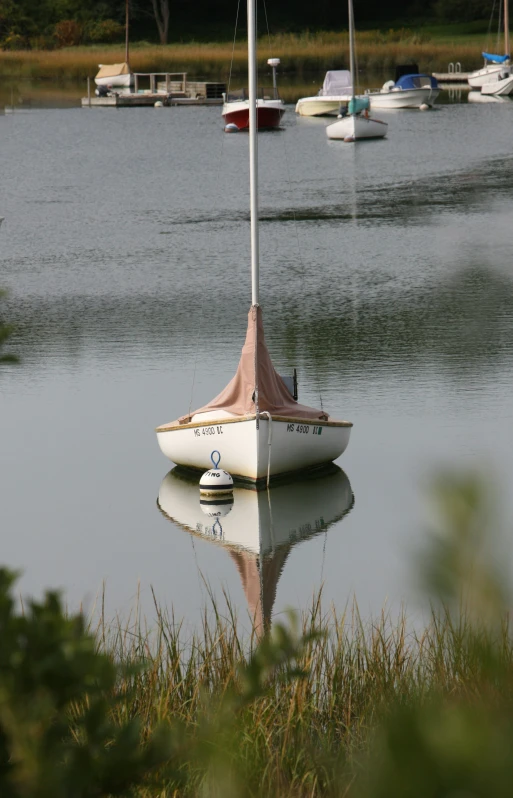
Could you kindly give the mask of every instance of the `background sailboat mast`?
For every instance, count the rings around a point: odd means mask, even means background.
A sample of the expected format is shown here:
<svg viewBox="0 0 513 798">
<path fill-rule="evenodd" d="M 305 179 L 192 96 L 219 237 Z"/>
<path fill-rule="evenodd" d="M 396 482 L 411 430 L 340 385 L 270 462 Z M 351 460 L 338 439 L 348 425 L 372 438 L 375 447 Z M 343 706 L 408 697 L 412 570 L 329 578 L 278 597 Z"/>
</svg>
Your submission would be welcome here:
<svg viewBox="0 0 513 798">
<path fill-rule="evenodd" d="M 252 286 L 252 305 L 259 305 L 259 248 L 258 225 L 258 157 L 257 134 L 257 80 L 256 57 L 256 9 L 255 0 L 247 0 L 248 41 L 248 69 L 249 91 L 249 145 L 250 167 L 250 206 L 251 228 L 251 264 Z"/>
<path fill-rule="evenodd" d="M 125 15 L 125 61 L 128 65 L 129 61 L 129 0 L 126 0 Z"/>
<path fill-rule="evenodd" d="M 504 0 L 504 47 L 505 55 L 510 55 L 510 46 L 509 23 L 509 0 Z"/>
<path fill-rule="evenodd" d="M 353 5 L 352 0 L 348 0 L 349 33 L 350 66 L 352 86 L 352 98 L 354 102 L 355 96 L 356 71 L 355 64 L 355 46 L 354 37 L 355 33 L 354 18 Z"/>
</svg>

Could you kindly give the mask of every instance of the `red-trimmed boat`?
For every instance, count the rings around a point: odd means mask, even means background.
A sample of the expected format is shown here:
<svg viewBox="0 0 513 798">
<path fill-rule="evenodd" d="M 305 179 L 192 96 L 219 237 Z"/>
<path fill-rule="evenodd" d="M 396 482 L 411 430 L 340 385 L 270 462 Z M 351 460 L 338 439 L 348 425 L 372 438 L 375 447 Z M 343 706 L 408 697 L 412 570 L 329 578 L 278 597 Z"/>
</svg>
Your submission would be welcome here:
<svg viewBox="0 0 513 798">
<path fill-rule="evenodd" d="M 285 111 L 284 103 L 280 98 L 276 89 L 272 88 L 268 89 L 263 88 L 258 91 L 257 106 L 257 126 L 258 130 L 278 128 Z M 222 114 L 225 121 L 225 126 L 234 125 L 240 130 L 247 130 L 249 126 L 249 97 L 247 89 L 243 89 L 231 92 L 225 94 Z"/>
</svg>

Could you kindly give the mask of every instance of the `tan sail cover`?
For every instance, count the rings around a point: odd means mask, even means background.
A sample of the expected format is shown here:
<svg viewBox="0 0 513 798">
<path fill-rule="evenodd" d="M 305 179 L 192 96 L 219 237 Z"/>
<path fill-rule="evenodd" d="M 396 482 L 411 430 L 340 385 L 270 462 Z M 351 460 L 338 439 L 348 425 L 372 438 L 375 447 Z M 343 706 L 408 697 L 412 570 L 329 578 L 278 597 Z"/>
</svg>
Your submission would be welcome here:
<svg viewBox="0 0 513 798">
<path fill-rule="evenodd" d="M 115 77 L 121 75 L 130 74 L 130 69 L 128 63 L 119 63 L 121 64 L 100 65 L 100 69 L 95 78 L 104 78 Z"/>
<path fill-rule="evenodd" d="M 261 308 L 253 305 L 249 311 L 247 335 L 236 374 L 224 390 L 207 405 L 180 419 L 180 423 L 187 423 L 194 413 L 202 413 L 215 410 L 224 410 L 237 415 L 250 415 L 256 413 L 255 396 L 256 387 L 258 390 L 258 412 L 267 411 L 272 415 L 285 416 L 304 419 L 320 419 L 327 420 L 328 415 L 321 410 L 299 404 L 292 396 L 281 378 L 274 369 L 265 341 Z"/>
</svg>

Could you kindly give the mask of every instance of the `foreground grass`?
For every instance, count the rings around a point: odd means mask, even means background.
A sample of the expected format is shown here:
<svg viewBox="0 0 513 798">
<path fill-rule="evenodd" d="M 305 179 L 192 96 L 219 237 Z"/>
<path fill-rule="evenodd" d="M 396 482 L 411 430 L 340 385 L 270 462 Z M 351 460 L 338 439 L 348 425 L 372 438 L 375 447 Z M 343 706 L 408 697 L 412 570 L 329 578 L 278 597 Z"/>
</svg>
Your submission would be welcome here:
<svg viewBox="0 0 513 798">
<path fill-rule="evenodd" d="M 122 683 L 120 691 L 126 695 L 114 711 L 120 722 L 127 717 L 142 717 L 147 738 L 159 723 L 179 724 L 183 756 L 179 779 L 163 777 L 160 786 L 166 795 L 179 795 L 289 796 L 360 795 L 366 753 L 372 747 L 376 731 L 393 713 L 415 711 L 436 699 L 446 706 L 478 706 L 485 694 L 487 711 L 499 711 L 513 704 L 513 677 L 498 682 L 487 674 L 481 657 L 484 649 L 500 651 L 496 665 L 503 674 L 512 672 L 513 645 L 506 622 L 492 634 L 482 629 L 477 637 L 470 617 L 462 613 L 455 622 L 447 611 L 434 612 L 422 632 L 412 631 L 404 615 L 394 622 L 387 613 L 364 624 L 355 603 L 341 616 L 332 610 L 324 615 L 319 601 L 315 601 L 293 637 L 307 641 L 294 661 L 294 673 L 302 676 L 292 679 L 285 655 L 274 670 L 265 664 L 261 690 L 236 704 L 233 698 L 247 692 L 244 669 L 256 650 L 256 637 L 243 638 L 229 604 L 223 616 L 215 605 L 210 618 L 205 617 L 202 631 L 189 637 L 181 626 L 160 612 L 157 628 L 150 635 L 133 628 L 102 629 L 100 636 L 109 655 L 129 668 L 144 660 L 145 669 Z M 284 632 L 281 626 L 274 644 L 279 648 Z"/>
<path fill-rule="evenodd" d="M 435 36 L 406 30 L 394 31 L 364 31 L 357 35 L 358 66 L 360 70 L 389 70 L 399 63 L 415 62 L 424 71 L 446 70 L 448 63 L 459 61 L 465 70 L 475 68 L 481 64 L 482 35 L 455 35 L 451 38 L 448 33 Z M 83 79 L 96 73 L 98 63 L 112 63 L 124 60 L 124 50 L 120 47 L 95 47 L 91 46 L 48 51 L 30 51 L 0 52 L 0 74 L 4 76 L 44 79 Z M 231 42 L 177 44 L 165 46 L 134 45 L 131 50 L 131 65 L 134 71 L 187 71 L 191 77 L 204 78 L 227 79 L 232 55 Z M 324 70 L 348 66 L 348 33 L 306 33 L 301 35 L 288 34 L 262 39 L 259 45 L 259 67 L 264 70 L 267 58 L 272 55 L 281 57 L 282 70 L 300 74 L 316 70 Z M 233 75 L 243 75 L 246 70 L 247 58 L 246 43 L 240 40 L 235 47 L 233 57 Z"/>
</svg>

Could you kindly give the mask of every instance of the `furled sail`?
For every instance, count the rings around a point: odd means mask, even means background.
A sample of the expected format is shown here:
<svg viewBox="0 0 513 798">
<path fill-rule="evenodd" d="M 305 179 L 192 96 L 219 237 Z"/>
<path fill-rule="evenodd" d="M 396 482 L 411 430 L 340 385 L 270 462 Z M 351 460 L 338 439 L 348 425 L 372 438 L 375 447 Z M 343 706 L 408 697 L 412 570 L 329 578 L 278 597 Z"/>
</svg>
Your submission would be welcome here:
<svg viewBox="0 0 513 798">
<path fill-rule="evenodd" d="M 318 419 L 327 420 L 328 416 L 324 411 L 300 404 L 292 397 L 285 383 L 274 368 L 265 341 L 261 306 L 252 306 L 248 315 L 247 335 L 236 374 L 223 391 L 209 403 L 190 414 L 179 419 L 181 424 L 188 423 L 194 415 L 219 410 L 223 410 L 238 416 L 250 415 L 267 410 L 272 416 L 283 416 L 304 419 Z"/>
</svg>

